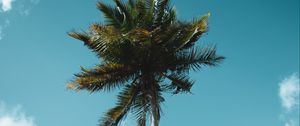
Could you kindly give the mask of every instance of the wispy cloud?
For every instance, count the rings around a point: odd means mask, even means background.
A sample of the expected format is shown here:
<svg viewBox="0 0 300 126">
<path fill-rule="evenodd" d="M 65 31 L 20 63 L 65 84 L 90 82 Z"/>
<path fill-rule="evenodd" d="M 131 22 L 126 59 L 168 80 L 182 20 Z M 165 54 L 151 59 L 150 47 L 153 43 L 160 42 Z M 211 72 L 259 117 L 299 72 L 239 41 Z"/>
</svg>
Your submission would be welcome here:
<svg viewBox="0 0 300 126">
<path fill-rule="evenodd" d="M 15 2 L 14 7 L 15 5 L 17 9 L 21 15 L 25 15 L 25 16 L 29 14 L 29 10 L 31 10 L 32 6 L 37 4 L 41 1 L 39 0 L 0 0 L 0 8 L 1 6 L 0 12 L 7 12 L 11 10 L 12 10 L 13 6 L 12 7 L 13 2 Z"/>
<path fill-rule="evenodd" d="M 4 35 L 2 26 L 0 26 L 0 40 L 2 40 Z"/>
<path fill-rule="evenodd" d="M 22 111 L 22 107 L 19 105 L 12 107 L 7 107 L 5 103 L 0 101 L 0 126 L 37 126 L 34 121 L 34 118 L 30 116 L 28 116 Z"/>
<path fill-rule="evenodd" d="M 41 1 L 39 0 L 19 0 L 18 4 L 19 4 L 17 8 L 18 8 L 19 14 L 23 15 L 21 16 L 26 16 L 30 15 L 30 11 L 32 10 L 33 6 L 39 3 Z"/>
<path fill-rule="evenodd" d="M 282 107 L 288 111 L 289 111 L 296 107 L 299 107 L 299 76 L 298 78 L 297 74 L 294 74 L 289 77 L 285 78 L 282 82 L 279 83 L 280 88 L 279 95 L 281 100 L 282 106 Z"/>
<path fill-rule="evenodd" d="M 2 11 L 5 12 L 6 12 L 12 9 L 12 4 L 13 0 L 1 0 L 0 2 Z"/>
<path fill-rule="evenodd" d="M 22 17 L 24 16 L 28 16 L 32 10 L 34 6 L 40 2 L 40 0 L 0 0 L 0 41 L 2 40 L 5 35 L 4 30 L 8 28 L 10 21 L 17 20 Z M 11 15 L 15 15 L 14 18 L 11 18 L 10 14 Z M 6 13 L 9 12 L 11 13 Z M 4 19 L 6 20 L 3 20 Z"/>
<path fill-rule="evenodd" d="M 10 25 L 10 21 L 9 20 L 5 20 L 5 21 L 2 26 L 0 21 L 0 39 L 1 41 L 4 35 L 4 29 Z"/>
<path fill-rule="evenodd" d="M 281 117 L 285 124 L 283 125 L 286 126 L 299 126 L 299 85 L 299 79 L 298 74 L 295 73 L 288 77 L 282 80 L 279 84 L 279 95 L 281 102 L 281 103 L 283 110 Z"/>
</svg>

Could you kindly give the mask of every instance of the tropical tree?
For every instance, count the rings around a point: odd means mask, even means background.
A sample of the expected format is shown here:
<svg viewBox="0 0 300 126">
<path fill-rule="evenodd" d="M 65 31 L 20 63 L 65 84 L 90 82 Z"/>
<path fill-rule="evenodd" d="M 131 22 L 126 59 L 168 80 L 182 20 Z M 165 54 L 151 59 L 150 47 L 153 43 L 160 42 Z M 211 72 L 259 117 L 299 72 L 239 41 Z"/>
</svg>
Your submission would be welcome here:
<svg viewBox="0 0 300 126">
<path fill-rule="evenodd" d="M 170 93 L 174 94 L 183 93 L 189 93 L 195 81 L 189 79 L 188 74 L 191 70 L 198 71 L 204 66 L 216 66 L 225 58 L 216 54 L 216 49 L 214 45 L 196 47 L 195 44 L 202 34 L 207 32 L 207 23 L 210 13 L 202 17 L 189 22 L 177 20 L 175 8 L 170 5 L 169 0 L 129 0 L 125 2 L 118 0 L 113 0 L 116 6 L 111 6 L 102 2 L 97 2 L 97 8 L 105 15 L 105 23 L 98 23 L 92 24 L 88 30 L 84 32 L 70 32 L 69 35 L 74 38 L 80 40 L 101 59 L 101 63 L 90 69 L 81 68 L 82 72 L 75 75 L 75 79 L 68 84 L 68 87 L 77 90 L 87 90 L 91 92 L 111 91 L 117 88 L 122 90 L 118 96 L 118 100 L 116 106 L 108 111 L 100 121 L 100 126 L 117 126 L 126 115 L 131 112 L 136 116 L 138 126 L 145 126 L 149 117 L 151 120 L 151 125 L 158 126 L 161 115 L 161 104 L 164 100 L 162 93 Z"/>
</svg>

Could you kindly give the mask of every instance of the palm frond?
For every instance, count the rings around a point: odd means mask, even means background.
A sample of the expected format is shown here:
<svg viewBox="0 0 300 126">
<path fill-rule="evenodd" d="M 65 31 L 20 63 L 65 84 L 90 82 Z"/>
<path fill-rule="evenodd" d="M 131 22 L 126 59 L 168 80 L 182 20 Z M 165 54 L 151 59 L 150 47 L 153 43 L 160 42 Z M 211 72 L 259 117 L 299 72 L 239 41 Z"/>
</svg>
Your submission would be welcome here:
<svg viewBox="0 0 300 126">
<path fill-rule="evenodd" d="M 99 58 L 103 58 L 108 61 L 111 61 L 112 57 L 113 54 L 109 53 L 117 46 L 118 46 L 118 43 L 122 42 L 122 36 L 120 32 L 113 27 L 111 26 L 107 26 L 95 23 L 96 24 L 92 24 L 90 28 L 90 31 L 94 34 L 89 45 L 86 45 L 95 52 L 99 57 Z M 117 51 L 119 50 L 114 50 Z"/>
<path fill-rule="evenodd" d="M 133 26 L 133 18 L 130 12 L 130 8 L 125 4 L 119 0 L 114 0 L 114 1 L 116 4 L 117 8 L 119 12 L 120 13 L 124 16 L 123 19 L 122 23 L 122 27 L 121 31 L 126 31 L 130 30 Z"/>
<path fill-rule="evenodd" d="M 173 65 L 176 66 L 176 70 L 180 72 L 183 71 L 189 70 L 190 68 L 194 70 L 195 71 L 199 70 L 204 66 L 215 66 L 225 59 L 225 57 L 217 55 L 216 52 L 216 46 L 212 45 L 213 46 L 208 46 L 204 48 L 198 49 L 193 48 L 188 50 L 180 51 L 182 52 L 177 53 L 177 57 L 175 60 Z"/>
<path fill-rule="evenodd" d="M 130 109 L 135 100 L 136 97 L 139 91 L 139 86 L 138 86 L 133 83 L 134 84 L 128 85 L 123 89 L 123 90 L 118 96 L 118 101 L 116 107 L 113 108 L 108 111 L 105 115 L 106 116 L 102 118 L 100 126 L 110 126 L 106 124 L 109 124 L 113 126 L 117 126 L 119 123 L 126 115 Z"/>
<path fill-rule="evenodd" d="M 170 75 L 163 75 L 170 80 L 171 80 L 171 84 L 166 86 L 165 86 L 164 90 L 169 91 L 169 90 L 173 92 L 173 94 L 177 94 L 181 92 L 185 93 L 189 93 L 192 91 L 190 91 L 194 83 L 194 81 L 190 81 L 188 77 L 185 75 L 172 74 Z"/>
<path fill-rule="evenodd" d="M 97 65 L 97 66 L 90 70 L 84 69 L 86 68 L 81 67 L 82 72 L 78 74 L 75 74 L 76 77 L 93 77 L 91 76 L 99 77 L 109 75 L 120 73 L 126 73 L 132 70 L 130 69 L 132 68 L 123 65 L 112 63 L 108 63 L 101 65 Z"/>
<path fill-rule="evenodd" d="M 158 32 L 154 32 L 153 37 L 154 35 L 154 39 L 153 39 L 156 43 L 161 45 L 161 47 L 163 47 L 168 48 L 168 44 L 172 43 L 178 36 L 182 30 L 182 26 L 181 26 L 177 24 L 163 29 L 159 29 L 159 31 Z"/>
<path fill-rule="evenodd" d="M 193 26 L 194 27 L 196 32 L 192 35 L 188 41 L 183 47 L 184 48 L 189 48 L 193 46 L 196 41 L 200 38 L 203 33 L 207 32 L 208 28 L 207 27 L 208 19 L 210 16 L 211 15 L 210 12 L 209 13 L 205 15 L 198 20 L 194 21 Z"/>
<path fill-rule="evenodd" d="M 170 40 L 168 40 L 172 42 L 168 42 L 168 48 L 172 48 L 176 50 L 173 51 L 176 52 L 183 49 L 187 49 L 193 46 L 195 42 L 199 39 L 201 35 L 207 31 L 207 21 L 210 14 L 208 14 L 204 16 L 199 20 L 197 20 L 191 23 L 185 22 L 179 22 L 177 23 L 177 27 L 180 27 L 180 32 L 174 37 Z"/>
<path fill-rule="evenodd" d="M 90 45 L 91 41 L 90 42 L 91 37 L 88 33 L 84 32 L 77 32 L 73 31 L 75 32 L 68 32 L 68 35 L 76 39 L 83 41 L 85 45 Z"/>
<path fill-rule="evenodd" d="M 109 91 L 117 87 L 124 86 L 126 82 L 130 81 L 134 78 L 135 74 L 134 70 L 131 69 L 126 66 L 115 64 L 108 64 L 104 65 L 98 66 L 97 67 L 91 70 L 87 70 L 83 68 L 82 69 L 83 73 L 75 74 L 76 78 L 72 81 L 70 82 L 68 87 L 73 87 L 73 89 L 81 90 L 85 89 L 90 91 L 93 92 L 102 90 L 107 91 Z"/>
<path fill-rule="evenodd" d="M 144 84 L 141 77 L 139 80 L 140 89 L 140 93 L 137 96 L 135 102 L 132 107 L 134 115 L 135 115 L 137 121 L 137 125 L 140 126 L 146 126 L 146 118 L 149 113 L 149 110 L 151 110 L 151 106 L 150 97 L 149 97 L 147 85 Z"/>
<path fill-rule="evenodd" d="M 145 6 L 146 4 L 147 11 L 144 18 L 144 22 L 145 22 L 147 27 L 150 29 L 154 28 L 153 27 L 153 22 L 155 14 L 155 0 L 144 0 L 145 2 Z"/>
<path fill-rule="evenodd" d="M 182 48 L 187 44 L 194 35 L 195 33 L 196 35 L 196 30 L 194 30 L 192 26 L 188 23 L 184 22 L 176 22 L 174 23 L 166 28 L 165 27 L 163 31 L 167 31 L 169 32 L 164 32 L 162 36 L 167 36 L 159 41 L 161 41 L 163 42 L 163 46 L 161 47 L 168 49 L 169 51 L 170 52 L 175 53 L 185 48 Z"/>
<path fill-rule="evenodd" d="M 211 14 L 209 11 L 207 14 L 203 16 L 198 20 L 197 19 L 194 23 L 194 25 L 197 29 L 198 27 L 198 31 L 203 33 L 204 32 L 208 31 L 207 30 L 207 26 L 208 20 L 211 15 Z"/>
<path fill-rule="evenodd" d="M 143 93 L 141 89 L 141 92 L 137 97 L 135 102 L 132 107 L 133 111 L 134 114 L 137 121 L 137 125 L 140 126 L 146 126 L 146 121 L 148 112 L 150 109 L 149 99 L 146 96 L 144 91 Z"/>
<path fill-rule="evenodd" d="M 135 8 L 136 4 L 136 0 L 128 0 L 128 4 L 129 4 L 131 8 Z"/>
<path fill-rule="evenodd" d="M 177 19 L 177 15 L 175 7 L 168 9 L 168 13 L 166 13 L 166 14 L 162 19 L 162 26 L 161 24 L 163 30 L 164 29 L 167 27 L 168 27 L 173 24 L 177 22 L 176 19 Z"/>
<path fill-rule="evenodd" d="M 170 1 L 171 0 L 159 0 L 156 8 L 157 11 L 156 12 L 154 23 L 156 26 L 160 26 L 163 29 L 167 27 L 171 24 L 175 22 L 176 16 L 176 12 L 175 7 L 171 8 L 169 7 Z"/>
<path fill-rule="evenodd" d="M 165 16 L 167 7 L 168 7 L 170 1 L 168 0 L 159 0 L 155 9 L 156 9 L 157 13 L 156 11 L 156 17 L 154 18 L 156 18 L 154 22 L 157 23 L 161 23 L 163 17 Z"/>
<path fill-rule="evenodd" d="M 105 3 L 99 1 L 97 4 L 97 8 L 102 12 L 103 12 L 106 19 L 106 21 L 108 25 L 112 25 L 117 28 L 121 28 L 123 20 L 124 16 L 123 18 L 124 15 L 120 14 L 116 9 L 106 4 L 103 4 Z"/>
</svg>

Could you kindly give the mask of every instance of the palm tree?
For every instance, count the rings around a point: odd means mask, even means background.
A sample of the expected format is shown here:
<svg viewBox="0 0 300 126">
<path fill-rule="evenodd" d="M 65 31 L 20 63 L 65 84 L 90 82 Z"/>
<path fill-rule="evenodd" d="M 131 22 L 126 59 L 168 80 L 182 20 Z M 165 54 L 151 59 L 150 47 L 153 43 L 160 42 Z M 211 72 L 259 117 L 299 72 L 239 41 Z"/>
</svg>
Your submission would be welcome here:
<svg viewBox="0 0 300 126">
<path fill-rule="evenodd" d="M 116 106 L 108 111 L 100 121 L 100 126 L 117 126 L 124 117 L 131 111 L 136 117 L 138 126 L 146 126 L 146 120 L 149 116 L 151 120 L 151 125 L 155 126 L 159 125 L 161 109 L 160 105 L 164 100 L 162 93 L 170 93 L 174 94 L 183 93 L 189 93 L 194 82 L 189 79 L 188 74 L 191 70 L 198 71 L 204 66 L 216 66 L 225 58 L 216 54 L 216 49 L 214 45 L 201 47 L 195 47 L 195 44 L 202 34 L 207 32 L 207 21 L 210 14 L 204 16 L 189 22 L 177 20 L 175 8 L 170 6 L 169 0 L 128 0 L 126 3 L 119 0 L 113 0 L 116 6 L 111 6 L 102 2 L 97 2 L 97 7 L 104 15 L 106 20 L 104 24 L 96 23 L 91 25 L 89 30 L 85 32 L 69 32 L 70 36 L 84 42 L 84 44 L 101 58 L 101 63 L 90 69 L 81 68 L 82 72 L 75 75 L 75 79 L 68 84 L 68 87 L 77 90 L 87 90 L 91 92 L 110 91 L 119 88 L 123 89 L 118 96 L 118 100 Z"/>
</svg>

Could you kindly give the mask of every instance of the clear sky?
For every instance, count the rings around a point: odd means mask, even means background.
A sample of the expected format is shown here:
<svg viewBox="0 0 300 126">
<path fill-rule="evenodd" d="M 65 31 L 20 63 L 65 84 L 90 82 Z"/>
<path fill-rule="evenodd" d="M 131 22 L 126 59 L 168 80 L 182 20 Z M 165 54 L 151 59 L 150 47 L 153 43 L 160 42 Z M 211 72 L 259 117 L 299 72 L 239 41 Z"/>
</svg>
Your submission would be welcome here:
<svg viewBox="0 0 300 126">
<path fill-rule="evenodd" d="M 209 10 L 212 14 L 209 24 L 209 32 L 198 43 L 213 43 L 217 44 L 219 54 L 228 57 L 218 68 L 204 68 L 201 72 L 191 73 L 191 77 L 195 79 L 196 83 L 192 89 L 193 95 L 165 95 L 166 101 L 163 105 L 163 116 L 161 120 L 161 126 L 295 126 L 299 125 L 298 113 L 299 109 L 299 95 L 299 48 L 299 0 L 172 0 L 178 11 L 179 19 L 188 20 L 206 14 Z M 73 74 L 79 72 L 80 66 L 89 67 L 93 66 L 99 62 L 95 55 L 80 42 L 67 36 L 66 31 L 85 29 L 92 23 L 104 21 L 102 15 L 96 8 L 96 0 L 0 0 L 0 126 L 96 126 L 100 118 L 106 110 L 114 106 L 116 93 L 99 93 L 91 94 L 85 91 L 78 92 L 66 90 L 65 86 L 67 82 L 73 78 Z M 132 124 L 130 117 L 129 121 L 125 122 L 124 126 Z"/>
</svg>

